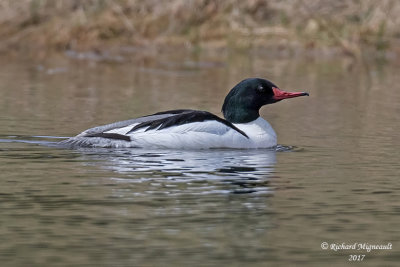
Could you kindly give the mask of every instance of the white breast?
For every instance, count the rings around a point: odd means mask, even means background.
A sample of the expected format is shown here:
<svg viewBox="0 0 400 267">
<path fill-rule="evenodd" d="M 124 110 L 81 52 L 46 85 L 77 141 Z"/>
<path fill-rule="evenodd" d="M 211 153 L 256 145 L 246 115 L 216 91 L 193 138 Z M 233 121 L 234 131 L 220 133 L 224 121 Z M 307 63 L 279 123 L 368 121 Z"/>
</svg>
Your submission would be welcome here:
<svg viewBox="0 0 400 267">
<path fill-rule="evenodd" d="M 267 121 L 260 117 L 255 120 L 251 122 L 247 123 L 238 124 L 234 124 L 235 126 L 247 134 L 250 140 L 249 146 L 255 148 L 269 148 L 273 147 L 277 145 L 277 136 L 274 130 L 271 126 Z"/>
</svg>

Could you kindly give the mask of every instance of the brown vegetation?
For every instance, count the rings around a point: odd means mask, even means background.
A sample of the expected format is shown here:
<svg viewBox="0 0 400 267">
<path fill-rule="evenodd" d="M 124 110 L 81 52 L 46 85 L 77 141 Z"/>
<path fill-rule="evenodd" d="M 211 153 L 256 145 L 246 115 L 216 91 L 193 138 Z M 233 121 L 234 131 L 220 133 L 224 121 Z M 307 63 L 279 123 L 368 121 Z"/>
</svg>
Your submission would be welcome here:
<svg viewBox="0 0 400 267">
<path fill-rule="evenodd" d="M 375 51 L 393 51 L 399 54 L 398 47 L 400 36 L 400 0 L 338 0 L 334 1 L 322 0 L 315 1 L 295 0 L 270 1 L 266 0 L 251 0 L 247 1 L 233 0 L 220 1 L 214 0 L 173 0 L 169 1 L 147 0 L 119 0 L 115 1 L 97 0 L 0 0 L 0 50 L 6 51 L 11 48 L 23 50 L 35 50 L 39 49 L 52 50 L 100 50 L 112 46 L 185 46 L 190 48 L 211 47 L 229 47 L 240 48 L 277 46 L 282 48 L 299 47 L 310 49 L 340 48 L 343 53 L 358 57 L 364 48 Z"/>
</svg>

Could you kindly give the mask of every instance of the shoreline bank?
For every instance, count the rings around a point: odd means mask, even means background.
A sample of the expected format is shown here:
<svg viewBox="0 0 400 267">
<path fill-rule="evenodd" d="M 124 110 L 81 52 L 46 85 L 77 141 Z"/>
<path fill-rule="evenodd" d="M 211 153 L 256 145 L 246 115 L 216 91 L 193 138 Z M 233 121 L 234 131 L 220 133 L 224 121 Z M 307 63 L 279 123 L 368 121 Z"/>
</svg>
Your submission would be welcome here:
<svg viewBox="0 0 400 267">
<path fill-rule="evenodd" d="M 242 1 L 230 0 L 222 2 L 206 0 L 192 1 L 174 0 L 164 4 L 154 0 L 140 0 L 136 1 L 122 0 L 109 2 L 100 0 L 80 1 L 23 0 L 19 1 L 0 0 L 0 53 L 26 53 L 34 55 L 47 53 L 73 51 L 77 53 L 103 53 L 124 54 L 127 50 L 148 51 L 153 54 L 160 51 L 179 50 L 194 53 L 207 50 L 214 51 L 228 50 L 233 51 L 270 50 L 289 57 L 298 54 L 322 56 L 347 56 L 357 59 L 365 57 L 377 57 L 397 60 L 400 55 L 400 18 L 396 15 L 400 10 L 400 2 L 393 0 L 339 1 L 333 2 L 319 1 L 307 2 L 298 0 L 273 3 L 262 0 Z"/>
</svg>

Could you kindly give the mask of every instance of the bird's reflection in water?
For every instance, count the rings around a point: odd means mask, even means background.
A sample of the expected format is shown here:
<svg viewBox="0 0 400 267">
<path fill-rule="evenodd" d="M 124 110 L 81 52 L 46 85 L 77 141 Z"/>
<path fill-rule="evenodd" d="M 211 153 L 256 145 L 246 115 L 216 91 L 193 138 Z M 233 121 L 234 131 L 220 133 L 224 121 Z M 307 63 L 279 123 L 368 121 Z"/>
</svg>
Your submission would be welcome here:
<svg viewBox="0 0 400 267">
<path fill-rule="evenodd" d="M 85 164 L 92 164 L 112 171 L 115 175 L 109 178 L 115 183 L 131 184 L 136 186 L 137 190 L 133 187 L 135 195 L 152 194 L 197 194 L 230 193 L 240 194 L 245 193 L 270 194 L 271 190 L 269 186 L 269 179 L 273 172 L 273 167 L 276 162 L 276 149 L 241 150 L 223 149 L 183 151 L 179 150 L 173 150 L 113 149 L 80 149 L 84 157 L 90 157 L 90 160 L 84 160 Z"/>
</svg>

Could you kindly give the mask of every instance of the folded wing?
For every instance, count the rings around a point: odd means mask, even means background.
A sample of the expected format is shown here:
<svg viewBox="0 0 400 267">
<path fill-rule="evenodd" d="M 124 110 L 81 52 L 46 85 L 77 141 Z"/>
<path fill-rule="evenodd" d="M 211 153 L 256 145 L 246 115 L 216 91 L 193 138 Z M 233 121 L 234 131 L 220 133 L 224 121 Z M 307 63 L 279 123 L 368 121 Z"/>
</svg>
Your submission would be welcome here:
<svg viewBox="0 0 400 267">
<path fill-rule="evenodd" d="M 171 110 L 157 113 L 135 119 L 118 122 L 89 129 L 74 137 L 61 142 L 64 144 L 87 147 L 96 146 L 115 146 L 112 144 L 124 146 L 124 142 L 136 141 L 137 144 L 141 144 L 140 139 L 146 139 L 148 136 L 150 141 L 157 137 L 164 138 L 170 134 L 172 136 L 191 132 L 196 133 L 207 133 L 217 135 L 222 135 L 231 130 L 232 130 L 245 137 L 248 138 L 246 134 L 231 123 L 211 113 L 205 111 L 189 110 Z"/>
</svg>

